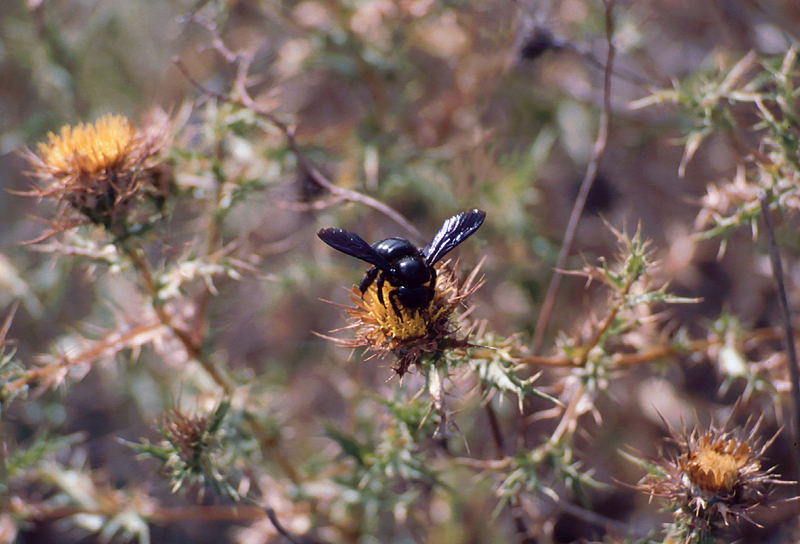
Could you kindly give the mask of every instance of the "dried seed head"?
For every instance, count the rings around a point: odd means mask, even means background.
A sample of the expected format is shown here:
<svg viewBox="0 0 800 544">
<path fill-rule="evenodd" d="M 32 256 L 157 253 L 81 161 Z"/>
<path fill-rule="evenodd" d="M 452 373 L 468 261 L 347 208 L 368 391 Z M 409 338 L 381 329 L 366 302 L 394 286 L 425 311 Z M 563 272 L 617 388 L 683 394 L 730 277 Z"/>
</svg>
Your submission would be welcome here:
<svg viewBox="0 0 800 544">
<path fill-rule="evenodd" d="M 695 450 L 686 452 L 678 458 L 678 463 L 689 482 L 704 492 L 709 493 L 729 493 L 740 480 L 740 474 L 757 471 L 760 467 L 758 460 L 752 458 L 752 450 L 747 443 L 734 438 L 716 437 L 707 432 L 702 435 L 697 442 Z"/>
<path fill-rule="evenodd" d="M 755 437 L 759 426 L 757 422 L 752 428 L 735 432 L 714 428 L 701 432 L 695 429 L 688 435 L 685 430 L 679 434 L 670 428 L 671 440 L 678 449 L 672 458 L 659 459 L 655 462 L 662 470 L 662 474 L 646 476 L 637 487 L 653 496 L 667 498 L 675 508 L 676 522 L 680 526 L 704 533 L 741 518 L 755 523 L 748 515 L 755 508 L 768 504 L 772 484 L 787 484 L 792 482 L 781 481 L 773 468 L 762 470 L 760 459 L 777 434 L 763 444 Z"/>
<path fill-rule="evenodd" d="M 223 431 L 221 426 L 230 406 L 229 402 L 222 402 L 213 411 L 197 415 L 190 415 L 176 407 L 165 414 L 159 426 L 164 441 L 154 446 L 148 443 L 137 445 L 140 451 L 159 458 L 163 463 L 169 474 L 173 492 L 177 492 L 187 483 L 197 483 L 214 486 L 218 490 L 233 498 L 237 497 L 237 491 L 228 483 L 221 469 L 229 465 L 231 459 L 226 459 L 222 441 Z"/>
<path fill-rule="evenodd" d="M 36 153 L 28 149 L 24 154 L 32 167 L 31 174 L 41 182 L 38 187 L 24 194 L 55 199 L 68 204 L 93 222 L 109 227 L 120 219 L 124 219 L 130 204 L 143 192 L 161 195 L 166 168 L 157 156 L 167 142 L 171 127 L 165 112 L 156 111 L 152 113 L 144 129 L 137 129 L 125 116 L 108 114 L 93 123 L 62 127 L 58 134 L 49 133 L 47 142 L 38 143 Z"/>
<path fill-rule="evenodd" d="M 165 414 L 161 427 L 162 433 L 166 439 L 173 447 L 184 465 L 192 472 L 200 472 L 200 467 L 195 465 L 202 456 L 207 447 L 209 415 L 205 414 L 197 416 L 191 416 L 176 408 Z"/>
<path fill-rule="evenodd" d="M 465 346 L 466 340 L 453 338 L 460 326 L 454 318 L 454 312 L 460 305 L 464 305 L 464 299 L 480 287 L 480 281 L 476 281 L 478 266 L 463 283 L 459 283 L 455 272 L 448 261 L 437 266 L 437 277 L 433 299 L 427 306 L 419 309 L 411 309 L 400 306 L 397 312 L 389 302 L 389 293 L 393 288 L 387 281 L 383 285 L 385 305 L 379 301 L 376 282 L 372 284 L 362 296 L 357 287 L 353 287 L 350 296 L 355 306 L 345 307 L 350 323 L 346 328 L 355 330 L 355 337 L 348 339 L 330 338 L 338 344 L 352 348 L 365 348 L 378 357 L 393 355 L 396 360 L 393 370 L 401 376 L 426 353 L 436 352 L 446 347 Z"/>
</svg>

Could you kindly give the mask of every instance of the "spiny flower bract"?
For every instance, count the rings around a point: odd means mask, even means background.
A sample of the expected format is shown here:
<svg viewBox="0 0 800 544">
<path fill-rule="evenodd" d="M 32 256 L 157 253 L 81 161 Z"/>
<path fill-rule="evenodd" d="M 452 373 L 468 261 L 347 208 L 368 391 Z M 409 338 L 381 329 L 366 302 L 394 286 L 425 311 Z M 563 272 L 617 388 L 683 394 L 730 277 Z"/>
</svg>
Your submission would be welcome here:
<svg viewBox="0 0 800 544">
<path fill-rule="evenodd" d="M 230 403 L 224 400 L 212 411 L 199 414 L 189 414 L 177 407 L 167 412 L 158 426 L 163 440 L 155 444 L 146 440 L 129 444 L 143 456 L 159 459 L 168 473 L 173 492 L 177 492 L 188 483 L 212 486 L 218 491 L 234 499 L 238 498 L 237 493 L 222 473 L 222 468 L 227 468 L 231 461 L 223 446 L 225 435 L 223 428 L 223 422 L 230 408 Z"/>
<path fill-rule="evenodd" d="M 742 518 L 755 524 L 749 515 L 757 507 L 768 504 L 772 484 L 784 484 L 792 482 L 781 481 L 773 468 L 763 469 L 761 459 L 777 435 L 762 443 L 757 437 L 759 424 L 737 431 L 712 427 L 702 432 L 696 428 L 690 433 L 684 431 L 679 434 L 670 428 L 671 440 L 677 449 L 671 457 L 659 459 L 655 462 L 661 471 L 646 476 L 637 487 L 653 496 L 665 498 L 673 505 L 675 517 L 674 536 L 682 535 L 686 542 L 692 542 L 695 536 L 709 534 Z"/>
</svg>

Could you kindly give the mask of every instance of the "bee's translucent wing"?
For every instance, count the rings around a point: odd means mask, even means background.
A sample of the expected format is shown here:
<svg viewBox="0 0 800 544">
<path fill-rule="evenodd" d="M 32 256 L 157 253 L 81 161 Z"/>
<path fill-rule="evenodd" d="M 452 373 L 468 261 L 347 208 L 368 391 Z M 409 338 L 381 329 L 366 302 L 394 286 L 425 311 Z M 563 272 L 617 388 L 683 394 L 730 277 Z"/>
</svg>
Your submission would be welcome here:
<svg viewBox="0 0 800 544">
<path fill-rule="evenodd" d="M 485 218 L 486 212 L 476 209 L 466 212 L 462 212 L 446 220 L 442 225 L 430 243 L 423 251 L 427 264 L 431 266 L 437 262 L 446 254 L 467 238 L 481 226 Z"/>
</svg>

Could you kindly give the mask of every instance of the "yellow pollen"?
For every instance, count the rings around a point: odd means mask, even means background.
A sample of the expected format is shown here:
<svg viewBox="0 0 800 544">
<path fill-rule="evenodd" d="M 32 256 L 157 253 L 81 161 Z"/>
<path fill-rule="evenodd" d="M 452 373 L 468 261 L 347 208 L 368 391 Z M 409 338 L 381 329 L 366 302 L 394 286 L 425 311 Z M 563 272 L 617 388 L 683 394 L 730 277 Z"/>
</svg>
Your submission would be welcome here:
<svg viewBox="0 0 800 544">
<path fill-rule="evenodd" d="M 395 297 L 400 315 L 394 309 L 390 301 L 389 294 L 394 288 L 388 281 L 383 284 L 383 305 L 378 298 L 377 282 L 373 283 L 364 294 L 364 300 L 370 313 L 375 319 L 385 334 L 397 340 L 402 341 L 424 337 L 428 334 L 430 326 L 444 309 L 436 307 L 433 300 L 424 308 L 410 309 L 403 307 Z"/>
<path fill-rule="evenodd" d="M 135 128 L 125 116 L 108 114 L 91 124 L 80 124 L 74 127 L 68 126 L 61 127 L 58 136 L 52 132 L 48 134 L 49 142 L 38 144 L 39 158 L 54 171 L 60 173 L 72 173 L 95 174 L 105 169 L 117 166 L 128 154 L 136 133 Z"/>
</svg>

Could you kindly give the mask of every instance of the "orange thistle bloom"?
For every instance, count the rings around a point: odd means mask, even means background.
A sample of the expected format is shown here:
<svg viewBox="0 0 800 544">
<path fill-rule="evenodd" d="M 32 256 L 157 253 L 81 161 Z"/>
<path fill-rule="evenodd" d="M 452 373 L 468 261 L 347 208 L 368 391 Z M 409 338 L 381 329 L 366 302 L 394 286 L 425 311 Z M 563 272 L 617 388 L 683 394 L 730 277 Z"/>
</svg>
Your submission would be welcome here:
<svg viewBox="0 0 800 544">
<path fill-rule="evenodd" d="M 727 437 L 723 435 L 715 437 L 712 433 L 706 432 L 697 439 L 693 449 L 690 449 L 678 458 L 678 463 L 689 482 L 703 492 L 708 493 L 729 493 L 740 479 L 741 474 L 757 472 L 760 468 L 758 460 L 753 457 L 753 451 L 747 442 Z"/>
<path fill-rule="evenodd" d="M 151 194 L 162 195 L 165 166 L 156 156 L 166 144 L 170 132 L 169 121 L 163 111 L 152 113 L 145 129 L 137 129 L 125 116 L 108 114 L 93 123 L 62 127 L 58 133 L 49 133 L 47 142 L 39 142 L 36 152 L 28 150 L 24 153 L 32 168 L 31 174 L 40 181 L 40 186 L 24 194 L 55 199 L 69 204 L 93 222 L 109 227 L 125 217 L 130 203 L 144 190 Z"/>
<path fill-rule="evenodd" d="M 661 459 L 656 462 L 664 474 L 646 476 L 637 487 L 653 496 L 667 498 L 675 507 L 676 522 L 691 532 L 707 533 L 722 525 L 726 526 L 741 518 L 757 525 L 748 514 L 757 507 L 768 504 L 772 484 L 790 484 L 794 482 L 782 481 L 774 472 L 774 468 L 762 469 L 760 460 L 766 450 L 777 437 L 778 433 L 762 444 L 756 437 L 760 420 L 749 431 L 745 429 L 738 432 L 722 430 L 713 427 L 701 433 L 696 428 L 688 435 L 685 430 L 679 436 L 670 428 L 671 440 L 677 447 L 677 453 L 670 459 Z"/>
<path fill-rule="evenodd" d="M 378 297 L 377 284 L 373 283 L 362 296 L 358 288 L 354 286 L 350 294 L 354 306 L 344 307 L 351 323 L 344 329 L 354 329 L 355 337 L 348 339 L 327 337 L 342 346 L 352 348 L 363 348 L 381 358 L 391 354 L 397 359 L 393 369 L 401 378 L 425 354 L 439 351 L 448 347 L 461 347 L 469 345 L 465 338 L 458 339 L 453 336 L 464 326 L 463 318 L 467 312 L 463 312 L 458 318 L 452 318 L 458 306 L 465 306 L 465 299 L 479 288 L 483 281 L 477 279 L 480 263 L 463 283 L 459 283 L 455 272 L 448 261 L 437 266 L 437 277 L 433 299 L 427 306 L 419 309 L 409 309 L 401 306 L 398 314 L 390 304 L 382 304 Z M 383 285 L 383 300 L 389 300 L 389 294 L 394 287 L 387 281 Z"/>
<path fill-rule="evenodd" d="M 48 134 L 49 142 L 37 144 L 39 156 L 54 177 L 66 178 L 70 176 L 95 176 L 104 170 L 117 168 L 129 154 L 136 135 L 136 130 L 127 118 L 121 115 L 107 114 L 91 125 L 81 123 L 76 127 L 64 126 L 57 135 L 52 132 Z"/>
</svg>

